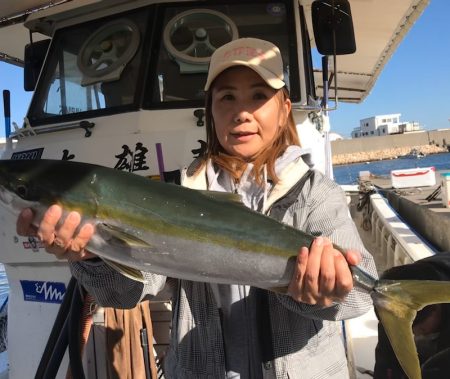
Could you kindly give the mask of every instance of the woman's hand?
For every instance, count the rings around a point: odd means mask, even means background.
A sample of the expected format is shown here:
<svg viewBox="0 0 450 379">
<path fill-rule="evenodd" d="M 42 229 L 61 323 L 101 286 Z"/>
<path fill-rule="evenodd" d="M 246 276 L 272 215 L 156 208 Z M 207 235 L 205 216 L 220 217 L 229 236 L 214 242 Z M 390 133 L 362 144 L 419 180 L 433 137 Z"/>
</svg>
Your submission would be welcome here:
<svg viewBox="0 0 450 379">
<path fill-rule="evenodd" d="M 297 257 L 296 268 L 292 279 L 288 288 L 289 295 L 296 301 L 314 305 L 330 306 L 335 302 L 341 302 L 353 287 L 353 280 L 349 265 L 355 265 L 360 262 L 361 258 L 359 253 L 352 251 L 347 252 L 345 258 L 342 253 L 333 248 L 331 241 L 324 237 L 318 237 L 314 241 L 309 251 L 307 247 L 302 247 Z"/>
<path fill-rule="evenodd" d="M 62 208 L 57 205 L 52 205 L 46 212 L 38 228 L 32 226 L 33 214 L 31 209 L 24 209 L 20 214 L 17 221 L 17 233 L 22 236 L 37 236 L 44 244 L 47 252 L 54 255 L 59 259 L 66 259 L 70 261 L 76 261 L 85 260 L 96 256 L 84 249 L 94 233 L 94 226 L 91 224 L 85 224 L 77 231 L 81 221 L 81 215 L 77 212 L 70 212 L 60 226 L 56 226 L 61 219 L 63 212 Z"/>
</svg>

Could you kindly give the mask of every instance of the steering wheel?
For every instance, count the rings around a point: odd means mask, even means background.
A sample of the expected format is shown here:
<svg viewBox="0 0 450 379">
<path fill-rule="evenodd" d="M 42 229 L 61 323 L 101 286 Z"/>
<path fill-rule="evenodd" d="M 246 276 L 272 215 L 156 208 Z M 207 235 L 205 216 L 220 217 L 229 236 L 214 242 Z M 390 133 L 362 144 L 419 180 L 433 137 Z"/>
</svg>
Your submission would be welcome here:
<svg viewBox="0 0 450 379">
<path fill-rule="evenodd" d="M 85 41 L 81 48 L 77 58 L 77 65 L 81 72 L 88 77 L 93 78 L 103 77 L 119 70 L 119 77 L 122 70 L 135 54 L 139 46 L 140 40 L 140 35 L 138 26 L 130 20 L 126 19 L 118 19 L 110 22 L 102 26 Z"/>
<path fill-rule="evenodd" d="M 167 24 L 164 30 L 163 37 L 163 42 L 169 54 L 179 63 L 181 68 L 184 63 L 196 65 L 207 65 L 213 52 L 220 46 L 230 41 L 238 38 L 238 30 L 236 25 L 229 17 L 222 13 L 214 10 L 206 9 L 197 9 L 183 12 L 172 18 Z"/>
</svg>

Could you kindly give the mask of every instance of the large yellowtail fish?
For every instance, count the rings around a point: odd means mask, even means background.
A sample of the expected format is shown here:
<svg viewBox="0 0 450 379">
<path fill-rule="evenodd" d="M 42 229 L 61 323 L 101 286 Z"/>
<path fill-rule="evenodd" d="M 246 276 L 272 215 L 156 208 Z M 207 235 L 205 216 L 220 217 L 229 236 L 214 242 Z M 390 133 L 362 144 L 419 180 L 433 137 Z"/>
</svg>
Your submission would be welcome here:
<svg viewBox="0 0 450 379">
<path fill-rule="evenodd" d="M 83 222 L 92 222 L 97 228 L 87 248 L 128 276 L 142 281 L 140 270 L 187 280 L 234 284 L 244 284 L 271 290 L 287 287 L 293 274 L 297 250 L 302 246 L 310 246 L 314 237 L 247 208 L 229 194 L 194 190 L 150 180 L 134 174 L 85 163 L 47 160 L 31 161 L 3 160 L 0 165 L 0 208 L 16 215 L 26 206 L 35 210 L 37 224 L 49 205 L 58 203 L 67 211 L 76 210 L 83 214 Z M 412 332 L 412 323 L 418 310 L 429 304 L 450 302 L 450 283 L 427 281 L 378 281 L 356 266 L 351 266 L 354 282 L 369 292 L 402 367 L 410 379 L 422 378 Z"/>
</svg>

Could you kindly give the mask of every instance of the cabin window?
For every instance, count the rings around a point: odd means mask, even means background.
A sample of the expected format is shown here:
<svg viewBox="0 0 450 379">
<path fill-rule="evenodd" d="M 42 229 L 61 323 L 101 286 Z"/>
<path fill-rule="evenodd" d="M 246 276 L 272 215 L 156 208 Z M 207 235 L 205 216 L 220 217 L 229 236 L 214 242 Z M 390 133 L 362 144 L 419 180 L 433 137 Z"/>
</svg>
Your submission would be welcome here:
<svg viewBox="0 0 450 379">
<path fill-rule="evenodd" d="M 28 114 L 31 125 L 38 125 L 49 121 L 68 120 L 83 117 L 138 107 L 137 100 L 142 50 L 146 28 L 148 23 L 148 12 L 141 10 L 96 20 L 57 31 L 54 36 L 47 60 Z"/>
<path fill-rule="evenodd" d="M 208 2 L 194 8 L 189 4 L 168 5 L 160 8 L 157 17 L 159 35 L 155 39 L 156 43 L 148 77 L 147 94 L 144 105 L 149 108 L 161 108 L 203 106 L 204 100 L 204 93 L 203 89 L 206 79 L 210 55 L 217 48 L 233 39 L 244 37 L 254 37 L 271 41 L 279 47 L 283 56 L 286 81 L 290 84 L 292 100 L 299 101 L 297 59 L 297 54 L 289 48 L 296 45 L 292 2 L 260 2 L 250 1 L 243 3 L 236 2 L 224 4 Z"/>
<path fill-rule="evenodd" d="M 299 102 L 300 98 L 296 30 L 293 2 L 286 0 L 270 2 L 260 0 L 241 2 L 184 2 L 156 4 L 57 30 L 54 36 L 27 115 L 32 126 L 68 121 L 145 109 L 167 109 L 197 107 L 204 107 L 204 91 L 210 54 L 218 47 L 234 38 L 245 37 L 255 37 L 271 41 L 279 47 L 283 56 L 285 76 L 293 102 Z"/>
</svg>

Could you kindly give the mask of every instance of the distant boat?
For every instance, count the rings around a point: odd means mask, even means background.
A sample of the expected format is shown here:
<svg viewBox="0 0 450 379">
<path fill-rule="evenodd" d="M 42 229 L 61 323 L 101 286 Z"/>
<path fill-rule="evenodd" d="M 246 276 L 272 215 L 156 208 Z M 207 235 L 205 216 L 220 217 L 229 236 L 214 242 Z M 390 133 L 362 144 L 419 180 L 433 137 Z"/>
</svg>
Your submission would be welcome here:
<svg viewBox="0 0 450 379">
<path fill-rule="evenodd" d="M 418 159 L 422 158 L 426 156 L 427 155 L 414 148 L 409 152 L 410 153 L 398 157 L 398 158 L 407 159 Z"/>
</svg>

